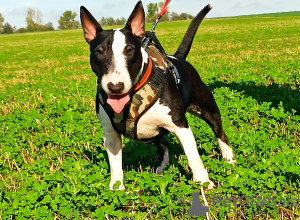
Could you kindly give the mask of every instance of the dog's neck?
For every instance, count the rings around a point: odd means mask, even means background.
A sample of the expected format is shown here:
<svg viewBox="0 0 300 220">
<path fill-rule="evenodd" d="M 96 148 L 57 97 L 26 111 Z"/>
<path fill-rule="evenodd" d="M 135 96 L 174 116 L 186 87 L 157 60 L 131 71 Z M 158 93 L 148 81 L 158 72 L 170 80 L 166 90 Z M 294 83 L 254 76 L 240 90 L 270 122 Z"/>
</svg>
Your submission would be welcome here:
<svg viewBox="0 0 300 220">
<path fill-rule="evenodd" d="M 149 73 L 149 70 L 151 74 L 152 69 L 152 65 L 150 65 L 151 59 L 148 54 L 143 47 L 142 49 L 141 47 L 141 53 L 143 58 L 142 63 L 141 69 L 140 70 L 135 79 L 133 83 L 133 85 L 140 85 L 143 80 L 145 85 L 146 80 L 145 82 L 144 79 L 145 81 L 144 77 L 148 77 L 144 75 L 150 74 Z"/>
<path fill-rule="evenodd" d="M 140 80 L 141 80 L 145 73 L 146 72 L 145 67 L 146 66 L 148 65 L 149 61 L 150 58 L 149 58 L 148 54 L 144 48 L 142 47 L 141 46 L 141 51 L 143 59 L 142 64 L 140 71 L 135 78 L 134 83 L 133 81 L 133 85 L 134 85 L 138 84 Z"/>
<path fill-rule="evenodd" d="M 143 75 L 143 76 L 139 82 L 135 87 L 134 91 L 138 91 L 140 88 L 144 86 L 147 81 L 148 81 L 150 77 L 152 72 L 152 68 L 153 62 L 151 58 L 149 58 L 148 66 L 147 66 L 146 70 Z"/>
</svg>

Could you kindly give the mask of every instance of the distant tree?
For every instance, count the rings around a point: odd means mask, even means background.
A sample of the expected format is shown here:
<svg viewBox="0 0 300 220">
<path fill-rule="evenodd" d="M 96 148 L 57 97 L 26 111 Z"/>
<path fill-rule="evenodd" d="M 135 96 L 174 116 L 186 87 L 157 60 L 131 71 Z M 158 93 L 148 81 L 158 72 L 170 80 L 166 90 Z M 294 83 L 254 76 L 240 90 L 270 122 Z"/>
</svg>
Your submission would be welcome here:
<svg viewBox="0 0 300 220">
<path fill-rule="evenodd" d="M 112 26 L 116 25 L 116 22 L 113 17 L 108 17 L 107 20 L 107 26 Z"/>
<path fill-rule="evenodd" d="M 15 33 L 23 33 L 27 32 L 27 29 L 25 28 L 20 28 L 16 30 Z"/>
<path fill-rule="evenodd" d="M 160 3 L 149 3 L 147 6 L 146 21 L 149 22 L 154 22 L 156 19 L 164 3 L 162 2 L 158 2 Z M 168 9 L 167 11 L 164 15 L 160 20 L 161 21 L 166 21 L 170 20 L 170 13 Z M 169 10 L 169 7 L 168 8 Z"/>
<path fill-rule="evenodd" d="M 3 26 L 4 18 L 0 12 L 0 33 L 1 35 L 4 31 Z"/>
<path fill-rule="evenodd" d="M 158 13 L 159 13 L 159 7 L 157 3 L 149 3 L 147 6 L 146 20 L 147 22 L 151 22 L 155 21 L 156 18 Z"/>
<path fill-rule="evenodd" d="M 185 19 L 178 14 L 179 13 L 173 12 L 172 12 L 170 16 L 170 19 L 173 21 L 179 20 L 183 20 Z"/>
<path fill-rule="evenodd" d="M 123 17 L 120 19 L 116 19 L 116 25 L 124 25 L 126 23 L 126 19 Z"/>
<path fill-rule="evenodd" d="M 179 20 L 187 20 L 192 19 L 195 17 L 191 15 L 186 13 L 182 13 L 179 15 L 178 13 L 174 12 L 172 12 L 170 16 L 170 19 L 174 21 Z"/>
<path fill-rule="evenodd" d="M 147 6 L 147 16 L 152 17 L 152 16 L 156 16 L 159 12 L 159 7 L 157 3 L 149 3 Z"/>
<path fill-rule="evenodd" d="M 33 17 L 34 19 L 35 10 L 31 8 L 30 7 L 27 11 L 26 24 L 27 22 L 27 30 L 31 32 L 35 30 L 35 23 Z"/>
<path fill-rule="evenodd" d="M 61 17 L 60 15 L 60 20 L 58 20 L 59 26 L 58 28 L 61 29 L 71 29 L 78 28 L 80 27 L 80 23 L 77 21 L 75 19 L 77 15 L 76 13 L 69 10 L 67 11 L 65 11 Z"/>
<path fill-rule="evenodd" d="M 46 29 L 47 30 L 54 30 L 53 24 L 50 22 L 49 22 L 45 25 Z"/>
<path fill-rule="evenodd" d="M 6 22 L 3 26 L 4 33 L 6 34 L 10 34 L 14 33 L 14 30 L 9 23 Z"/>
<path fill-rule="evenodd" d="M 34 20 L 35 18 L 35 23 L 38 25 L 42 25 L 42 21 L 41 16 L 42 18 L 42 13 L 38 8 L 35 12 L 35 16 Z"/>
<path fill-rule="evenodd" d="M 185 19 L 186 20 L 193 19 L 194 17 L 195 16 L 185 13 L 181 13 L 180 16 L 181 17 Z"/>
<path fill-rule="evenodd" d="M 99 22 L 101 26 L 109 26 L 120 25 L 124 25 L 126 23 L 126 19 L 123 17 L 120 19 L 116 19 L 116 20 L 112 17 L 106 17 L 108 18 L 102 17 Z"/>
<path fill-rule="evenodd" d="M 107 26 L 107 18 L 104 17 L 103 16 L 99 22 L 101 26 Z"/>
<path fill-rule="evenodd" d="M 115 21 L 116 25 L 122 25 L 123 24 L 121 20 L 120 19 L 116 19 Z"/>
<path fill-rule="evenodd" d="M 30 8 L 28 8 L 26 19 L 27 26 L 27 30 L 30 32 L 37 31 L 41 29 L 42 21 L 41 17 L 42 15 L 41 11 L 38 8 L 37 10 Z"/>
</svg>

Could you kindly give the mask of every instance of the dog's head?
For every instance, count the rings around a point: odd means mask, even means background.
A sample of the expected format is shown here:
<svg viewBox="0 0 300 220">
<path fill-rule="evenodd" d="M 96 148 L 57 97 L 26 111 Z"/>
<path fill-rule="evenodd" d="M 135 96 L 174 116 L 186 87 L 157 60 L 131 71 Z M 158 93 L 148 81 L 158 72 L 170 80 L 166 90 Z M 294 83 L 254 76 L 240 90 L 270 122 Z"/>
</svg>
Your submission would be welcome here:
<svg viewBox="0 0 300 220">
<path fill-rule="evenodd" d="M 138 2 L 128 20 L 124 28 L 112 30 L 103 30 L 101 26 L 85 7 L 80 8 L 80 14 L 82 26 L 84 33 L 84 37 L 86 41 L 90 46 L 90 62 L 93 72 L 97 75 L 100 85 L 107 94 L 108 98 L 107 103 L 110 104 L 113 109 L 116 113 L 120 113 L 124 107 L 130 100 L 130 93 L 137 82 L 136 80 L 143 70 L 148 61 L 148 55 L 142 47 L 142 40 L 145 33 L 145 13 L 141 2 Z"/>
</svg>

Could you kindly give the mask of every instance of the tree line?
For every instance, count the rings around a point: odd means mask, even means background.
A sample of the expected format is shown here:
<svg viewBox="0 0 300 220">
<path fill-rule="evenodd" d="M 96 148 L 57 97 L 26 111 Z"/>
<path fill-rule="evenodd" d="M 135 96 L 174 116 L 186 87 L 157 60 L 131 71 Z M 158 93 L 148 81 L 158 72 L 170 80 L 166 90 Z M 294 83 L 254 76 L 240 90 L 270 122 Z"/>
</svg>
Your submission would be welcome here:
<svg viewBox="0 0 300 220">
<path fill-rule="evenodd" d="M 28 8 L 26 18 L 25 18 L 27 26 L 26 27 L 22 27 L 18 29 L 16 27 L 12 27 L 8 22 L 4 23 L 4 18 L 0 12 L 0 34 L 22 33 L 26 32 L 45 31 L 50 31 L 54 30 L 54 25 L 50 22 L 46 23 L 48 24 L 43 24 L 42 17 L 42 12 L 38 9 L 36 10 L 32 8 Z M 68 10 L 69 11 L 65 11 L 58 21 L 59 25 L 58 28 L 62 30 L 63 29 L 68 29 L 79 28 L 81 27 L 80 22 L 75 20 L 75 19 L 77 15 L 76 13 Z"/>
<path fill-rule="evenodd" d="M 151 23 L 155 21 L 157 17 L 157 16 L 161 9 L 163 5 L 163 2 L 159 2 L 161 3 L 149 3 L 147 6 L 146 21 L 147 23 Z M 190 14 L 184 13 L 179 14 L 175 12 L 169 12 L 169 9 L 163 17 L 162 17 L 160 21 L 168 21 L 185 20 L 192 19 L 195 17 L 191 15 Z M 123 17 L 120 19 L 116 19 L 116 20 L 112 17 L 102 17 L 100 21 L 98 22 L 103 26 L 107 26 L 122 25 L 126 23 L 127 19 L 123 18 Z"/>
<path fill-rule="evenodd" d="M 38 9 L 36 10 L 32 8 L 28 8 L 26 18 L 25 18 L 27 26 L 19 28 L 13 27 L 7 22 L 4 23 L 5 19 L 0 12 L 0 34 L 22 33 L 26 32 L 43 31 L 50 31 L 54 30 L 54 25 L 50 22 L 46 23 L 48 24 L 43 24 L 42 17 L 42 12 Z M 77 14 L 67 9 L 62 15 L 58 21 L 58 29 L 71 29 L 80 28 L 81 26 L 80 22 L 76 20 Z M 151 23 L 157 18 L 157 14 L 160 12 L 163 2 L 158 3 L 151 3 L 147 5 L 146 22 Z M 192 15 L 184 13 L 179 14 L 175 12 L 169 12 L 169 9 L 161 19 L 161 21 L 169 21 L 193 19 Z M 124 17 L 116 19 L 116 20 L 112 17 L 102 17 L 99 23 L 103 26 L 123 25 L 128 21 Z"/>
</svg>

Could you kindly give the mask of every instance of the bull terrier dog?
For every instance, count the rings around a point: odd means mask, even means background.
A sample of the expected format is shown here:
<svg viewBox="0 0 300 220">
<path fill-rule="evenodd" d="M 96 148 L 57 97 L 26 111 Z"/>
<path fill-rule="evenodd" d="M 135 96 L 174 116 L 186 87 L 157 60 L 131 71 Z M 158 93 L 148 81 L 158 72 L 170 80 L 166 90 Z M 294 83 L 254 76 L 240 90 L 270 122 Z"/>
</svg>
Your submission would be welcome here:
<svg viewBox="0 0 300 220">
<path fill-rule="evenodd" d="M 109 30 L 103 30 L 101 26 L 86 8 L 81 5 L 80 14 L 84 37 L 90 48 L 90 63 L 92 70 L 98 78 L 98 85 L 96 99 L 96 111 L 104 132 L 104 144 L 106 148 L 109 160 L 111 177 L 109 186 L 111 190 L 117 181 L 121 182 L 119 189 L 124 191 L 122 161 L 122 148 L 121 135 L 143 142 L 153 143 L 158 147 L 160 164 L 156 172 L 161 173 L 169 162 L 168 144 L 164 137 L 168 132 L 173 133 L 177 138 L 187 157 L 189 166 L 192 172 L 194 181 L 203 183 L 208 182 L 208 189 L 214 188 L 214 184 L 210 179 L 197 150 L 196 142 L 185 115 L 188 112 L 206 121 L 216 136 L 223 158 L 231 164 L 235 162 L 232 150 L 228 144 L 228 139 L 223 130 L 220 112 L 212 93 L 202 80 L 196 70 L 186 59 L 191 47 L 194 37 L 201 22 L 212 7 L 211 3 L 203 8 L 192 21 L 179 47 L 173 56 L 164 56 L 154 43 L 144 48 L 142 43 L 145 39 L 145 13 L 141 1 L 138 1 L 124 28 Z"/>
</svg>

